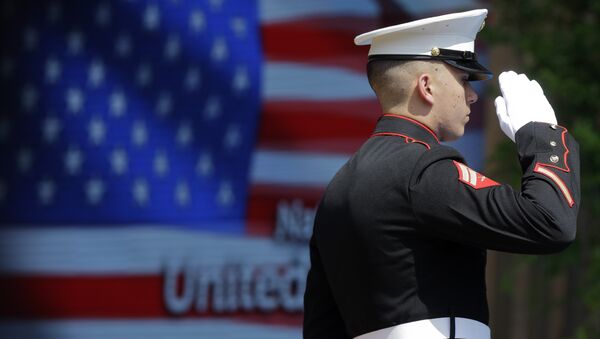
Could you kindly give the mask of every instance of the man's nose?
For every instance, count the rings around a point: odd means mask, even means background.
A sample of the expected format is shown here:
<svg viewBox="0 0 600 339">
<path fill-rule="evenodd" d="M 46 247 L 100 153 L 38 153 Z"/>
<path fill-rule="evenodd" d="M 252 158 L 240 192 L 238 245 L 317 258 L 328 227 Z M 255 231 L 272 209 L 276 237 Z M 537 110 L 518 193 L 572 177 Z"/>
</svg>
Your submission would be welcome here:
<svg viewBox="0 0 600 339">
<path fill-rule="evenodd" d="M 474 90 L 470 83 L 467 83 L 466 90 L 466 98 L 469 105 L 473 104 L 478 101 L 478 96 L 476 92 Z"/>
</svg>

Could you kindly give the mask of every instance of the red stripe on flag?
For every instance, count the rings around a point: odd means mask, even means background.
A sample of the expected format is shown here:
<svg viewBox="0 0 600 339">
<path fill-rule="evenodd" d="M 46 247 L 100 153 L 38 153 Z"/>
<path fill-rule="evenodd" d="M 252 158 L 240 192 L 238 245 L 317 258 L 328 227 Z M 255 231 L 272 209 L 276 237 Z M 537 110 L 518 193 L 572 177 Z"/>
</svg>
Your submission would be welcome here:
<svg viewBox="0 0 600 339">
<path fill-rule="evenodd" d="M 353 40 L 357 34 L 377 28 L 379 19 L 375 18 L 336 17 L 306 19 L 289 22 L 282 22 L 267 24 L 261 28 L 266 59 L 270 61 L 278 61 L 312 63 L 340 66 L 361 71 L 365 71 L 369 46 L 355 46 Z"/>
<path fill-rule="evenodd" d="M 264 185 L 258 184 L 251 186 L 247 209 L 247 234 L 263 236 L 272 236 L 277 220 L 277 207 L 280 202 L 292 203 L 294 200 L 298 200 L 302 203 L 304 207 L 314 209 L 325 191 L 325 187 L 304 187 L 276 185 Z"/>
<path fill-rule="evenodd" d="M 350 153 L 355 152 L 366 139 L 370 136 L 381 113 L 377 102 L 373 100 L 362 100 L 358 101 L 322 101 L 316 102 L 294 101 L 267 102 L 263 108 L 259 138 L 259 148 Z"/>
<path fill-rule="evenodd" d="M 158 275 L 122 276 L 53 276 L 31 275 L 0 276 L 0 317 L 16 319 L 71 319 L 100 318 L 104 319 L 125 318 L 175 318 L 168 313 L 164 305 L 162 291 L 164 277 Z M 287 313 L 281 310 L 265 313 L 259 311 L 249 312 L 238 312 L 219 314 L 213 312 L 200 314 L 191 309 L 183 318 L 209 318 L 232 319 L 245 322 L 278 325 L 301 326 L 302 316 L 298 313 Z"/>
<path fill-rule="evenodd" d="M 134 317 L 166 317 L 167 313 L 162 303 L 162 278 L 158 276 L 78 277 L 53 277 L 36 275 L 32 276 L 26 276 L 0 277 L 0 292 L 2 303 L 0 303 L 0 316 L 6 316 L 22 318 L 73 318 Z"/>
</svg>

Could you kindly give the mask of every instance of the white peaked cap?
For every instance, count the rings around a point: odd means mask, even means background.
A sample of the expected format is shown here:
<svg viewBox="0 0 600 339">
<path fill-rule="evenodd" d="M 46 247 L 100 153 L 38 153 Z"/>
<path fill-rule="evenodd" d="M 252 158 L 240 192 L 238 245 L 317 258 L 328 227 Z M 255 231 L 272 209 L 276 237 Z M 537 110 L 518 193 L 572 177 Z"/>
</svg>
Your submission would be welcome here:
<svg viewBox="0 0 600 339">
<path fill-rule="evenodd" d="M 356 45 L 371 45 L 369 52 L 369 60 L 388 59 L 404 60 L 417 59 L 423 59 L 442 60 L 453 66 L 469 72 L 472 80 L 490 79 L 492 73 L 486 68 L 478 63 L 474 51 L 475 39 L 478 32 L 483 28 L 485 19 L 488 13 L 487 9 L 478 9 L 464 12 L 448 14 L 414 21 L 402 24 L 387 27 L 368 32 L 355 37 L 354 41 Z"/>
</svg>

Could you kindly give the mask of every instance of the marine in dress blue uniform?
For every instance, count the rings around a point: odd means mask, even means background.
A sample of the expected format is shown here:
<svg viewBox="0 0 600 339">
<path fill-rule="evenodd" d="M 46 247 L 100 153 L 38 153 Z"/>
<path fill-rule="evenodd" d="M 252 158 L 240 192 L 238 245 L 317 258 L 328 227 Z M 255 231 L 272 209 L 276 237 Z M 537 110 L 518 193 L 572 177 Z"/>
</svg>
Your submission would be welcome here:
<svg viewBox="0 0 600 339">
<path fill-rule="evenodd" d="M 415 106 L 405 105 L 403 111 L 385 112 L 378 121 L 372 135 L 332 179 L 318 207 L 310 247 L 311 264 L 305 295 L 304 338 L 425 339 L 450 338 L 490 339 L 485 280 L 486 249 L 517 253 L 540 254 L 560 252 L 575 239 L 577 214 L 580 202 L 579 156 L 577 143 L 565 128 L 557 124 L 555 115 L 538 83 L 512 71 L 499 75 L 501 94 L 495 101 L 500 127 L 516 144 L 523 175 L 519 190 L 491 179 L 469 167 L 462 155 L 456 150 L 439 142 L 459 136 L 467 120 L 461 115 L 452 129 L 443 116 L 432 117 L 445 109 L 439 106 L 440 83 L 416 73 L 416 80 L 407 85 L 419 107 L 426 107 L 425 114 L 415 114 Z M 449 74 L 471 80 L 488 79 L 492 74 L 476 60 L 472 43 L 485 18 L 486 9 L 431 18 L 370 32 L 357 37 L 356 43 L 371 43 L 370 63 L 397 61 L 405 65 L 416 60 L 437 65 L 447 65 Z M 463 86 L 466 107 L 478 99 L 466 81 Z M 388 108 L 380 91 L 375 84 L 375 89 L 384 110 Z M 455 117 L 452 107 L 445 107 L 450 117 Z"/>
</svg>

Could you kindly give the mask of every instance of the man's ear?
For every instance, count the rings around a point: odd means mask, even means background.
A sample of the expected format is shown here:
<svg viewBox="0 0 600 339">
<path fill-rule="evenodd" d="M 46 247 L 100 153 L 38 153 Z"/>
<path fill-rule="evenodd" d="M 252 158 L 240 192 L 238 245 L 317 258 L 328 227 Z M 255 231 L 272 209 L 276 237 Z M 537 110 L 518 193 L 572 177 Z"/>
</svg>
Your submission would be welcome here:
<svg viewBox="0 0 600 339">
<path fill-rule="evenodd" d="M 426 73 L 424 73 L 419 76 L 417 80 L 417 89 L 420 97 L 426 102 L 431 105 L 433 105 L 434 101 L 432 90 L 432 84 L 430 75 Z"/>
</svg>

